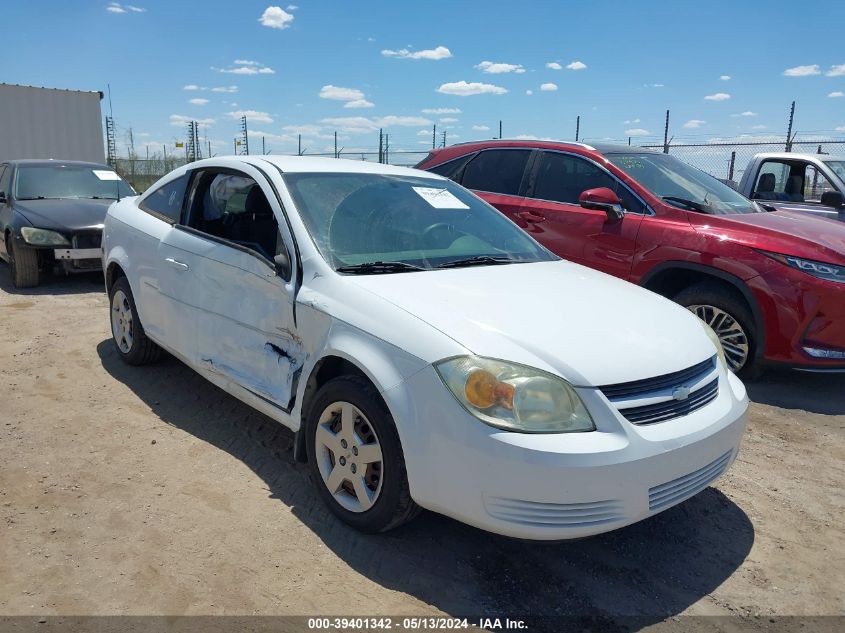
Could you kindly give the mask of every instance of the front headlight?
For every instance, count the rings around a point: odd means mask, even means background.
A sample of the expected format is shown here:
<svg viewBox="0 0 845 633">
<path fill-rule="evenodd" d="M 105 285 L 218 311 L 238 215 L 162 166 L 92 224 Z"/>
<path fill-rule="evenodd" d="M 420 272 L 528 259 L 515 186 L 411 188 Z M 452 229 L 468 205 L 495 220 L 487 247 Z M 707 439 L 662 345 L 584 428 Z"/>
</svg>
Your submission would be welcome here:
<svg viewBox="0 0 845 633">
<path fill-rule="evenodd" d="M 558 433 L 592 431 L 596 428 L 588 412 L 572 386 L 561 378 L 534 368 L 483 357 L 468 356 L 449 359 L 435 364 L 435 368 L 445 384 L 467 411 L 486 424 L 511 431 L 530 433 Z"/>
<path fill-rule="evenodd" d="M 714 345 L 716 347 L 719 360 L 725 369 L 729 369 L 729 366 L 727 362 L 725 352 L 721 340 L 714 330 L 706 323 L 699 318 L 699 322 Z"/>
<path fill-rule="evenodd" d="M 58 232 L 42 229 L 30 227 L 21 227 L 21 233 L 25 241 L 30 244 L 40 246 L 69 246 L 70 242 L 62 235 Z"/>
<path fill-rule="evenodd" d="M 838 283 L 845 283 L 845 266 L 838 265 L 800 258 L 794 256 L 764 251 L 760 251 L 764 254 L 786 265 L 821 279 Z"/>
</svg>

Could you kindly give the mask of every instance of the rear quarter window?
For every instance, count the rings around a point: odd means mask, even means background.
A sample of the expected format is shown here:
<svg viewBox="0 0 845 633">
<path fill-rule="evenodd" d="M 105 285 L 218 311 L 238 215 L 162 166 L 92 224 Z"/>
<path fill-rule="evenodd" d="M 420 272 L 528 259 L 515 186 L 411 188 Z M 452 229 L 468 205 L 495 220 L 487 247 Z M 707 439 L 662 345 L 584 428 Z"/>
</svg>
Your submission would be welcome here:
<svg viewBox="0 0 845 633">
<path fill-rule="evenodd" d="M 157 217 L 172 224 L 180 222 L 182 206 L 190 175 L 186 174 L 152 191 L 140 204 L 140 208 Z"/>
</svg>

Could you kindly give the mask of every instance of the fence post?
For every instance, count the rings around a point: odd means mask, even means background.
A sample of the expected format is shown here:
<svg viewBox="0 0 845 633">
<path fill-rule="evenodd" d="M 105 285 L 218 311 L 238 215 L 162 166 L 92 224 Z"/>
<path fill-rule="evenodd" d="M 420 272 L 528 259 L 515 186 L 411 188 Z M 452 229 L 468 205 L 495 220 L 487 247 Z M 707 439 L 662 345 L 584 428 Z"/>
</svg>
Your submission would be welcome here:
<svg viewBox="0 0 845 633">
<path fill-rule="evenodd" d="M 732 151 L 730 161 L 728 175 L 728 180 L 732 182 L 734 178 L 735 161 L 736 155 L 736 151 Z"/>
<path fill-rule="evenodd" d="M 670 112 L 668 109 L 666 112 L 664 134 L 664 142 L 663 153 L 668 154 L 669 152 L 669 141 L 668 137 L 669 129 L 669 120 Z"/>
</svg>

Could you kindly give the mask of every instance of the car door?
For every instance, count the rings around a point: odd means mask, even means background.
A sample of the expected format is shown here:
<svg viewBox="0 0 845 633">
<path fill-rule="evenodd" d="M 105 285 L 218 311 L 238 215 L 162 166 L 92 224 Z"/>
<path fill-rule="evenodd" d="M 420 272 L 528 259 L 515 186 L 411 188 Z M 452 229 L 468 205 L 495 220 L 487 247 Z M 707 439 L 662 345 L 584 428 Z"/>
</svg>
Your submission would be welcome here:
<svg viewBox="0 0 845 633">
<path fill-rule="evenodd" d="M 280 253 L 292 253 L 292 239 L 283 220 L 285 235 L 279 229 L 279 219 L 284 217 L 280 203 L 271 186 L 255 168 L 245 165 L 242 170 L 206 169 L 195 176 L 189 203 L 188 225 L 179 228 L 203 246 L 195 249 L 197 255 L 198 315 L 198 360 L 201 368 L 223 377 L 277 407 L 288 411 L 292 399 L 294 378 L 303 361 L 302 348 L 294 320 L 294 282 L 292 273 L 286 278 L 277 271 L 273 258 Z"/>
<path fill-rule="evenodd" d="M 463 167 L 456 180 L 465 187 L 471 190 L 508 217 L 523 226 L 533 218 L 520 218 L 523 202 L 524 178 L 533 155 L 534 150 L 522 148 L 498 148 L 485 150 L 478 153 Z"/>
<path fill-rule="evenodd" d="M 560 256 L 622 278 L 629 278 L 636 249 L 637 236 L 643 217 L 648 211 L 647 206 L 622 183 L 602 167 L 587 158 L 560 151 L 542 150 L 535 162 L 526 189 L 526 198 L 519 219 L 526 220 L 524 227 L 535 239 Z M 579 203 L 579 196 L 584 190 L 606 186 L 618 195 L 626 212 L 622 220 L 609 219 L 605 211 L 583 208 Z"/>
<path fill-rule="evenodd" d="M 197 291 L 197 248 L 190 235 L 178 229 L 181 222 L 187 188 L 191 176 L 189 172 L 162 185 L 141 199 L 138 207 L 147 214 L 136 222 L 139 229 L 128 238 L 125 246 L 135 271 L 139 287 L 133 290 L 137 296 L 136 304 L 144 327 L 151 337 L 189 363 L 196 363 Z"/>
<path fill-rule="evenodd" d="M 821 204 L 821 196 L 824 192 L 837 190 L 822 170 L 813 164 L 802 160 L 767 159 L 761 164 L 752 193 L 752 198 L 781 210 L 798 211 L 826 217 L 838 218 L 839 210 Z"/>
<path fill-rule="evenodd" d="M 3 163 L 0 167 L 0 205 L 0 237 L 4 236 L 6 228 L 10 225 L 12 212 L 11 197 L 11 192 L 10 190 L 12 167 Z M 0 239 L 0 252 L 4 257 L 8 255 L 5 239 Z"/>
</svg>

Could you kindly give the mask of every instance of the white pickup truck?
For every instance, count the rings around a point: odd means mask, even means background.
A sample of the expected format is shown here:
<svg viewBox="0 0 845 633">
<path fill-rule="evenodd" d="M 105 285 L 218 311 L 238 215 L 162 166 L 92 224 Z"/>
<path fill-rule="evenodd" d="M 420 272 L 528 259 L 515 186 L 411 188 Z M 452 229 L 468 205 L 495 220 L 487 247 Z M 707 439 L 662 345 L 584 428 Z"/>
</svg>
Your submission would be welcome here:
<svg viewBox="0 0 845 633">
<path fill-rule="evenodd" d="M 737 190 L 747 197 L 778 209 L 806 212 L 845 221 L 845 157 L 834 157 L 826 155 L 779 152 L 775 153 L 761 153 L 754 156 L 745 171 Z"/>
</svg>

